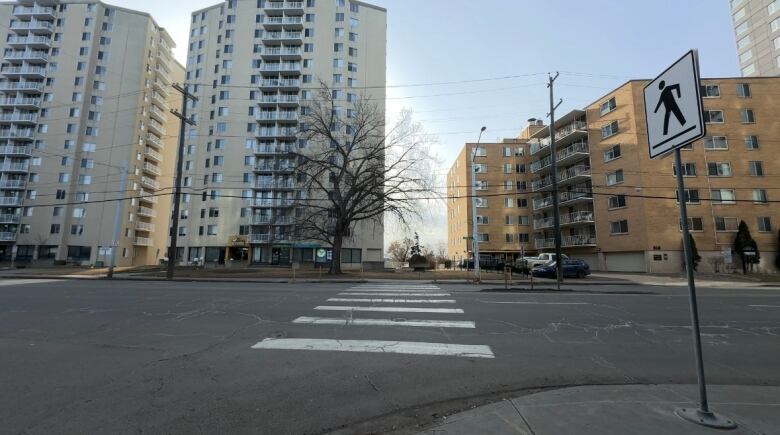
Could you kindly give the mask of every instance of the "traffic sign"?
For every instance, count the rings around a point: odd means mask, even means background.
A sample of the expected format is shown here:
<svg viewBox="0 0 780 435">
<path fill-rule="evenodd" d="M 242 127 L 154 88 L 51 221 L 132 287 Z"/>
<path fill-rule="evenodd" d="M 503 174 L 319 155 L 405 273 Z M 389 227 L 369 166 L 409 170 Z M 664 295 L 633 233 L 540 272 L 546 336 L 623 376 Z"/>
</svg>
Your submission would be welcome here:
<svg viewBox="0 0 780 435">
<path fill-rule="evenodd" d="M 705 136 L 706 130 L 703 118 L 698 61 L 698 54 L 696 50 L 691 50 L 668 68 L 644 88 L 644 106 L 650 159 L 664 156 L 669 152 L 682 147 Z"/>
</svg>

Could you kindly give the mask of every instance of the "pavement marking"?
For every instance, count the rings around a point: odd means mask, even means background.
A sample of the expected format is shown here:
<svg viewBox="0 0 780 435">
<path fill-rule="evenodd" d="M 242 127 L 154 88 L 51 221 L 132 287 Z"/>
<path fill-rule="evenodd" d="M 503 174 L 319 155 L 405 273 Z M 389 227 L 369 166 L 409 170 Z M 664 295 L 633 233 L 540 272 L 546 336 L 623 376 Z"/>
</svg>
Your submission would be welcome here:
<svg viewBox="0 0 780 435">
<path fill-rule="evenodd" d="M 437 290 L 441 288 L 437 286 L 426 286 L 404 285 L 377 285 L 366 285 L 354 286 L 350 288 L 368 289 L 366 288 L 377 289 L 406 289 L 429 290 Z"/>
<path fill-rule="evenodd" d="M 60 282 L 64 280 L 50 279 L 21 279 L 7 278 L 3 278 L 0 282 L 0 286 L 28 285 L 35 284 L 45 284 L 49 283 Z"/>
<path fill-rule="evenodd" d="M 780 305 L 748 305 L 751 307 L 755 307 L 770 308 L 780 308 Z"/>
<path fill-rule="evenodd" d="M 514 304 L 537 305 L 591 305 L 591 303 L 585 302 L 544 302 L 522 301 L 490 301 L 478 300 L 482 303 L 497 304 Z"/>
<path fill-rule="evenodd" d="M 404 312 L 427 313 L 456 314 L 461 314 L 465 313 L 462 309 L 436 308 L 398 307 L 371 307 L 349 306 L 318 306 L 313 309 L 323 311 L 356 311 L 379 312 Z"/>
<path fill-rule="evenodd" d="M 254 349 L 294 350 L 308 350 L 354 352 L 381 353 L 390 353 L 420 355 L 451 356 L 473 358 L 496 358 L 489 346 L 481 345 L 468 345 L 441 343 L 364 340 L 303 339 L 278 338 L 268 338 L 250 347 Z"/>
<path fill-rule="evenodd" d="M 337 294 L 343 296 L 421 296 L 436 297 L 451 296 L 451 293 L 407 293 L 385 292 L 344 292 Z"/>
<path fill-rule="evenodd" d="M 340 302 L 363 303 L 424 303 L 428 304 L 449 303 L 455 303 L 455 299 L 376 299 L 354 298 L 329 298 L 326 302 Z"/>
<path fill-rule="evenodd" d="M 352 319 L 339 318 L 308 317 L 299 317 L 292 322 L 294 323 L 357 326 L 395 326 L 418 327 L 455 328 L 475 328 L 475 322 L 471 321 L 422 320 L 404 319 L 361 319 L 351 318 Z"/>
</svg>

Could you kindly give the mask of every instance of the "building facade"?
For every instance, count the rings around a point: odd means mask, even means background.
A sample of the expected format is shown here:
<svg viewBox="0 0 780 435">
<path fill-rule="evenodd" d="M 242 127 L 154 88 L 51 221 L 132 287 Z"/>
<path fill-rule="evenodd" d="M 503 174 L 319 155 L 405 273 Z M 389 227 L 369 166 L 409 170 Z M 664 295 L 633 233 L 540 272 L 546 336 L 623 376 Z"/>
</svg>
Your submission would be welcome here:
<svg viewBox="0 0 780 435">
<path fill-rule="evenodd" d="M 761 76 L 780 76 L 780 0 L 729 0 L 736 40 L 738 61 L 742 75 L 746 77 Z"/>
<path fill-rule="evenodd" d="M 178 260 L 184 263 L 277 264 L 325 262 L 331 254 L 320 257 L 314 253 L 330 247 L 295 239 L 294 217 L 301 198 L 293 153 L 307 148 L 307 141 L 300 139 L 299 119 L 308 102 L 315 98 L 322 83 L 330 88 L 339 107 L 334 109 L 347 111 L 358 98 L 372 98 L 384 106 L 386 43 L 386 10 L 358 1 L 309 0 L 305 1 L 227 1 L 192 13 L 186 80 L 189 91 L 199 98 L 190 108 L 197 126 L 187 129 L 184 165 L 184 195 L 180 219 Z M 347 268 L 382 264 L 383 230 L 380 225 L 359 225 L 346 242 L 342 263 Z"/>
<path fill-rule="evenodd" d="M 171 96 L 170 84 L 183 79 L 184 70 L 171 56 L 172 39 L 148 14 L 111 6 L 95 1 L 22 1 L 0 4 L 0 18 L 7 35 L 3 42 L 3 58 L 0 70 L 0 256 L 6 259 L 92 264 L 107 262 L 111 245 L 117 245 L 117 264 L 121 266 L 152 264 L 165 256 L 167 218 L 170 205 L 170 197 L 158 190 L 171 187 L 176 124 L 167 113 L 169 106 L 179 104 Z M 120 206 L 119 239 L 113 238 L 114 216 Z M 128 173 L 125 192 L 121 188 L 122 172 Z M 156 218 L 166 219 L 166 223 L 158 224 Z M 113 201 L 123 196 L 125 201 Z"/>
<path fill-rule="evenodd" d="M 594 270 L 637 272 L 678 272 L 682 270 L 682 242 L 673 158 L 649 159 L 642 90 L 649 81 L 635 80 L 628 82 L 581 110 L 575 110 L 556 120 L 556 137 L 562 241 L 563 251 L 570 256 L 585 259 Z M 731 252 L 739 221 L 746 223 L 761 252 L 760 271 L 774 272 L 780 214 L 780 161 L 777 157 L 780 131 L 775 96 L 780 90 L 780 78 L 768 77 L 702 79 L 702 90 L 707 136 L 682 151 L 690 229 L 702 259 L 699 271 L 725 270 L 738 267 L 738 259 Z M 541 251 L 553 250 L 552 215 L 552 194 L 549 176 L 549 130 L 533 125 L 534 131 L 525 130 L 520 136 L 527 137 L 529 165 L 525 176 L 531 192 L 533 249 Z M 469 230 L 460 217 L 458 222 L 451 221 L 449 227 Z M 460 242 L 451 231 L 450 242 L 451 249 Z M 452 190 L 450 196 L 460 197 L 465 192 Z M 450 220 L 458 217 L 450 207 Z M 491 223 L 492 231 L 500 231 Z"/>
</svg>

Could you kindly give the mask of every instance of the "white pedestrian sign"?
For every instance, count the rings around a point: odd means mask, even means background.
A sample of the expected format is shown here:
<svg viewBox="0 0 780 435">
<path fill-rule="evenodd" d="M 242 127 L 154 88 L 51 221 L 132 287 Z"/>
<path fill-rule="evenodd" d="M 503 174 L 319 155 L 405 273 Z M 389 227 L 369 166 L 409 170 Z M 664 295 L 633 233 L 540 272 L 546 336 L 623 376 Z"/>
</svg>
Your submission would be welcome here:
<svg viewBox="0 0 780 435">
<path fill-rule="evenodd" d="M 654 80 L 644 88 L 644 92 L 646 123 L 650 158 L 656 158 L 703 137 L 706 133 L 703 117 L 700 90 L 700 82 L 698 64 L 698 56 L 695 50 L 691 50 L 662 73 Z"/>
</svg>

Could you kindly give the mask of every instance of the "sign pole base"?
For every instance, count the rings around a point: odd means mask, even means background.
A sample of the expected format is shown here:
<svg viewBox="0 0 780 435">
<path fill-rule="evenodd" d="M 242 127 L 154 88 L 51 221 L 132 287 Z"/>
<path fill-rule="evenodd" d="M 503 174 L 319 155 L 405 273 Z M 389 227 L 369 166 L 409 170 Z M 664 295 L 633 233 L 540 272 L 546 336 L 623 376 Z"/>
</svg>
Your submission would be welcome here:
<svg viewBox="0 0 780 435">
<path fill-rule="evenodd" d="M 679 408 L 675 410 L 675 414 L 682 419 L 693 423 L 712 428 L 721 429 L 734 429 L 738 426 L 735 422 L 722 415 L 711 412 L 705 412 L 699 409 L 687 408 Z"/>
</svg>

